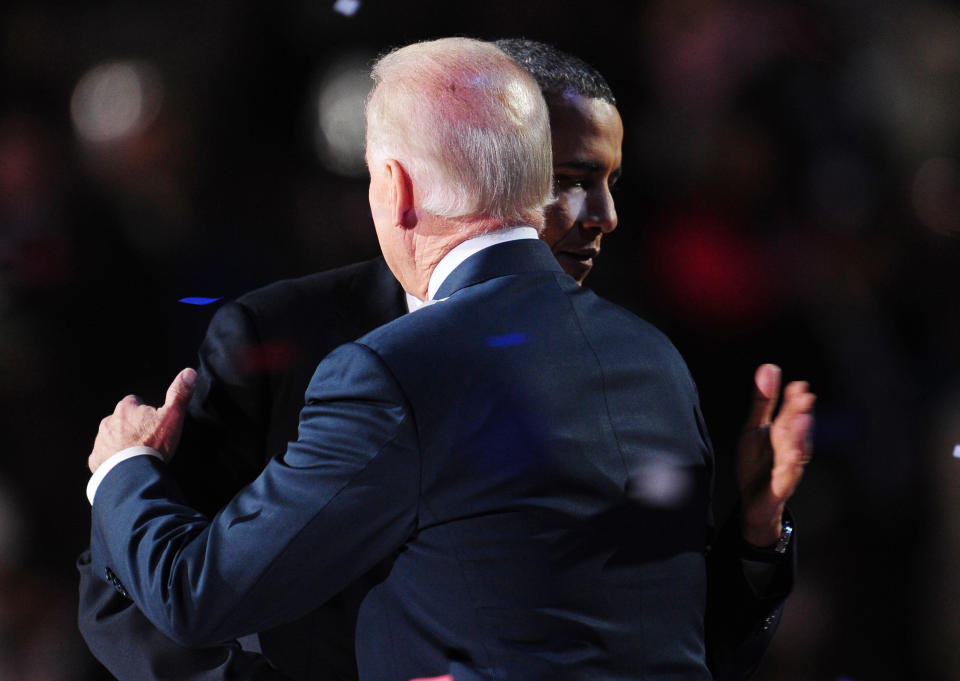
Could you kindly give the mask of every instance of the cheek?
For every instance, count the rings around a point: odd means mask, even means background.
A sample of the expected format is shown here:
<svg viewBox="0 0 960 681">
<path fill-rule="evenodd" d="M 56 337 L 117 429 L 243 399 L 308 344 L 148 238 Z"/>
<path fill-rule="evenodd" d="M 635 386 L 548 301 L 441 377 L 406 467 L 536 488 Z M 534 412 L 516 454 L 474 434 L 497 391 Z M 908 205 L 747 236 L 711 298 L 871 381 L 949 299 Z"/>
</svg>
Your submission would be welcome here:
<svg viewBox="0 0 960 681">
<path fill-rule="evenodd" d="M 556 200 L 548 206 L 545 212 L 545 226 L 542 239 L 552 247 L 559 243 L 563 238 L 573 227 L 576 221 L 583 203 L 583 196 L 574 196 L 567 192 L 561 192 L 556 194 Z"/>
</svg>

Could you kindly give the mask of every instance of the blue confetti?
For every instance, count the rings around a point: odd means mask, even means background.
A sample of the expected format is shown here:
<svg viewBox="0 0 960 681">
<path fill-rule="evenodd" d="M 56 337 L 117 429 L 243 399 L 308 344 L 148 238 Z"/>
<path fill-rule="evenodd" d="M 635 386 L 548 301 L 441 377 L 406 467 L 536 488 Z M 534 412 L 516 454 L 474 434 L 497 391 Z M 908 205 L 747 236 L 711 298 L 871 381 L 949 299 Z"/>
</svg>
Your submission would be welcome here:
<svg viewBox="0 0 960 681">
<path fill-rule="evenodd" d="M 208 305 L 221 299 L 221 297 L 186 297 L 181 299 L 177 302 L 193 305 Z"/>
<path fill-rule="evenodd" d="M 529 336 L 525 333 L 510 333 L 505 335 L 495 336 L 491 336 L 486 339 L 486 344 L 490 347 L 507 347 L 525 344 L 529 342 Z"/>
</svg>

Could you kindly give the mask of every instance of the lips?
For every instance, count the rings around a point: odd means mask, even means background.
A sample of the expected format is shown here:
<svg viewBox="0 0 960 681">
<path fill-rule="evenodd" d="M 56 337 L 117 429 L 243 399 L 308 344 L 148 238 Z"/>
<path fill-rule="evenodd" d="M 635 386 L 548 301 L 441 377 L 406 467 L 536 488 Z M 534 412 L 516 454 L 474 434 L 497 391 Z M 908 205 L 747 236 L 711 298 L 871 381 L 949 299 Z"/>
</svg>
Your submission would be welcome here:
<svg viewBox="0 0 960 681">
<path fill-rule="evenodd" d="M 557 251 L 556 254 L 557 259 L 563 270 L 581 284 L 589 273 L 593 265 L 593 258 L 599 253 L 599 249 L 581 249 L 583 250 L 563 251 Z"/>
<path fill-rule="evenodd" d="M 557 255 L 562 256 L 585 263 L 590 262 L 600 253 L 599 249 L 593 248 L 587 248 L 589 249 L 567 250 L 562 250 L 557 253 Z"/>
</svg>

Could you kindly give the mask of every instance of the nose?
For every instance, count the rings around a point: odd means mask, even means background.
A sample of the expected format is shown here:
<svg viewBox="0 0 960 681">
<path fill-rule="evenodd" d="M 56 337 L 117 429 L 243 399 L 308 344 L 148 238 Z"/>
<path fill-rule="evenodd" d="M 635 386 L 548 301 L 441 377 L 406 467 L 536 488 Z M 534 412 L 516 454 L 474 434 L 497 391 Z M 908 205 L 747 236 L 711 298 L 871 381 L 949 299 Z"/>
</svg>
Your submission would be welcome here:
<svg viewBox="0 0 960 681">
<path fill-rule="evenodd" d="M 591 193 L 584 205 L 584 213 L 581 223 L 585 228 L 598 229 L 604 234 L 611 232 L 617 227 L 618 219 L 613 197 L 608 186 L 604 184 L 602 187 Z"/>
</svg>

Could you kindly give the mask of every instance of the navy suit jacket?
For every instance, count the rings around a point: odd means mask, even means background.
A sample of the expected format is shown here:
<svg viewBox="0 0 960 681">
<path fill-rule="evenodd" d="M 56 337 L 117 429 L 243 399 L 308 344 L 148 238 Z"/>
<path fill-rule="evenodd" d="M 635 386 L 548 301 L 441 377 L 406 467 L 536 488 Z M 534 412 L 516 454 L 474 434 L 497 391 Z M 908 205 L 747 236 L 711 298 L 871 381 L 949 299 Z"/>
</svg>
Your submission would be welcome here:
<svg viewBox="0 0 960 681">
<path fill-rule="evenodd" d="M 378 580 L 351 593 L 357 608 L 357 645 L 363 679 L 405 679 L 455 670 L 456 678 L 710 678 L 704 665 L 703 626 L 711 455 L 692 383 L 679 356 L 662 335 L 632 315 L 601 300 L 563 275 L 542 243 L 530 241 L 498 245 L 466 260 L 438 293 L 450 299 L 388 325 L 341 349 L 320 365 L 308 391 L 299 441 L 210 523 L 174 502 L 180 493 L 163 466 L 144 458 L 124 462 L 104 480 L 94 507 L 93 548 L 98 570 L 111 569 L 159 627 L 184 643 L 210 643 L 298 617 L 373 569 Z"/>
</svg>

